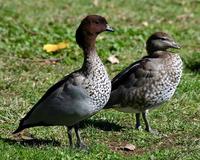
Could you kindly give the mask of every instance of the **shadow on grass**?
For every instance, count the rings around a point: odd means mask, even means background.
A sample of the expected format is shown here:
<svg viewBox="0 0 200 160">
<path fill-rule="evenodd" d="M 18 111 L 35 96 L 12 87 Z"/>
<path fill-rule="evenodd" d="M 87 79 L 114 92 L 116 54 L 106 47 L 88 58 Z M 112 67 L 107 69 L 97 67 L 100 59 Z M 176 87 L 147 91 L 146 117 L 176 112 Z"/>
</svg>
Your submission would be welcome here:
<svg viewBox="0 0 200 160">
<path fill-rule="evenodd" d="M 61 145 L 60 142 L 53 140 L 36 139 L 26 140 L 19 141 L 17 140 L 6 138 L 1 138 L 0 136 L 0 140 L 11 145 L 16 144 L 20 144 L 20 145 L 33 147 L 38 146 L 36 147 L 41 146 L 50 146 L 48 145 L 55 146 L 59 146 Z"/>
<path fill-rule="evenodd" d="M 190 66 L 189 68 L 193 71 L 199 73 L 200 73 L 200 63 L 196 63 L 196 64 Z"/>
<path fill-rule="evenodd" d="M 120 131 L 125 127 L 123 127 L 112 122 L 110 122 L 106 120 L 96 120 L 88 119 L 86 120 L 85 120 L 81 122 L 80 123 L 80 128 L 85 128 L 89 126 L 91 126 L 98 129 L 105 131 Z"/>
<path fill-rule="evenodd" d="M 0 141 L 2 141 L 11 145 L 18 144 L 25 146 L 33 147 L 44 146 L 61 146 L 61 143 L 57 141 L 53 140 L 37 139 L 36 138 L 28 140 L 17 140 L 10 138 L 4 138 L 0 137 Z M 90 126 L 104 131 L 120 131 L 125 127 L 123 127 L 112 122 L 110 122 L 106 120 L 97 120 L 87 119 L 89 120 L 85 120 L 81 122 L 80 123 L 80 128 L 86 128 Z"/>
</svg>

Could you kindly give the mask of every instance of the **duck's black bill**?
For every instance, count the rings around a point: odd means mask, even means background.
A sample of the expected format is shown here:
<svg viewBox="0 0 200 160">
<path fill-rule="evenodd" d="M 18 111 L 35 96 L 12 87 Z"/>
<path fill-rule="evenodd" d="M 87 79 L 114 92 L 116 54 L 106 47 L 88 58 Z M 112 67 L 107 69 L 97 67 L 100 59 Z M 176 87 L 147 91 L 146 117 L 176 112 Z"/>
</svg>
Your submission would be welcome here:
<svg viewBox="0 0 200 160">
<path fill-rule="evenodd" d="M 107 24 L 106 27 L 106 31 L 113 32 L 114 32 L 113 28 L 111 27 Z"/>
</svg>

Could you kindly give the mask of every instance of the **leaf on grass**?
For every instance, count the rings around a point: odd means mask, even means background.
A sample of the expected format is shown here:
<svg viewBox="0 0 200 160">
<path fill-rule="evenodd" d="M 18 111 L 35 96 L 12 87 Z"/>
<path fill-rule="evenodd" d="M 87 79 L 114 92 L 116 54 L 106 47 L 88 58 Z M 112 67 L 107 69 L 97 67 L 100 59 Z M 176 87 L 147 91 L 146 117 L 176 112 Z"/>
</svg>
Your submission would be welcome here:
<svg viewBox="0 0 200 160">
<path fill-rule="evenodd" d="M 94 6 L 98 6 L 99 2 L 99 0 L 93 0 L 93 2 Z"/>
<path fill-rule="evenodd" d="M 54 52 L 68 47 L 70 45 L 66 42 L 61 42 L 57 44 L 47 44 L 43 46 L 43 50 L 45 50 L 47 52 Z"/>
<path fill-rule="evenodd" d="M 149 25 L 150 24 L 146 21 L 142 22 L 143 26 L 145 26 L 145 27 Z"/>
<path fill-rule="evenodd" d="M 114 55 L 110 55 L 112 56 L 109 56 L 107 60 L 112 64 L 118 64 L 119 63 L 119 59 Z"/>
<path fill-rule="evenodd" d="M 136 149 L 136 146 L 132 144 L 127 144 L 123 147 L 122 148 L 122 149 L 128 151 L 132 151 Z"/>
<path fill-rule="evenodd" d="M 25 131 L 22 131 L 20 132 L 13 135 L 12 134 L 10 138 L 13 140 L 20 141 L 27 140 L 31 140 L 35 138 L 29 133 Z"/>
</svg>

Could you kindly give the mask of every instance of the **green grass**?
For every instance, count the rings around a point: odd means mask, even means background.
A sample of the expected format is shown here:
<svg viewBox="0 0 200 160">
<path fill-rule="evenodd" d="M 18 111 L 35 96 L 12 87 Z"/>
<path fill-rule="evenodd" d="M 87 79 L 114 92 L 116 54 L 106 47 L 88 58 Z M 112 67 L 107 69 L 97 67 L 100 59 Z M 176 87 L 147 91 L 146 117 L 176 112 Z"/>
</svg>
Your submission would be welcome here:
<svg viewBox="0 0 200 160">
<path fill-rule="evenodd" d="M 200 34 L 199 30 L 200 16 L 200 1 L 196 0 L 182 0 L 176 1 L 170 0 L 156 1 L 142 0 L 138 1 L 128 0 L 118 0 L 100 1 L 96 7 L 91 0 L 40 0 L 36 1 L 26 0 L 18 0 L 6 1 L 0 0 L 0 95 L 0 147 L 1 159 L 119 159 L 166 159 L 195 160 L 200 158 L 200 74 L 198 73 L 200 62 Z M 182 47 L 179 51 L 185 65 L 182 80 L 173 98 L 170 102 L 166 103 L 160 108 L 150 112 L 150 116 L 153 128 L 158 129 L 164 136 L 154 136 L 142 131 L 138 131 L 133 128 L 133 124 L 135 121 L 130 114 L 121 113 L 113 110 L 107 111 L 102 111 L 90 119 L 90 123 L 86 123 L 82 130 L 82 136 L 90 148 L 88 152 L 69 149 L 66 131 L 65 127 L 43 127 L 33 128 L 29 130 L 37 139 L 38 141 L 26 143 L 15 142 L 10 139 L 10 134 L 18 125 L 19 121 L 44 93 L 50 86 L 67 74 L 80 67 L 83 59 L 81 51 L 75 42 L 74 33 L 82 18 L 88 14 L 99 14 L 105 16 L 111 26 L 115 28 L 117 32 L 111 33 L 104 33 L 98 38 L 97 45 L 97 49 L 99 54 L 107 68 L 110 75 L 112 77 L 129 64 L 145 55 L 145 41 L 149 35 L 156 31 L 165 31 L 171 34 Z M 70 47 L 55 54 L 49 54 L 42 50 L 42 46 L 47 43 L 57 43 L 65 40 L 69 42 Z M 112 54 L 117 55 L 121 63 L 113 66 L 105 60 Z M 133 152 L 124 151 L 119 148 L 127 143 L 135 144 L 136 148 Z M 52 64 L 45 61 L 54 58 L 60 59 L 60 63 Z M 100 120 L 101 124 L 96 122 Z"/>
</svg>

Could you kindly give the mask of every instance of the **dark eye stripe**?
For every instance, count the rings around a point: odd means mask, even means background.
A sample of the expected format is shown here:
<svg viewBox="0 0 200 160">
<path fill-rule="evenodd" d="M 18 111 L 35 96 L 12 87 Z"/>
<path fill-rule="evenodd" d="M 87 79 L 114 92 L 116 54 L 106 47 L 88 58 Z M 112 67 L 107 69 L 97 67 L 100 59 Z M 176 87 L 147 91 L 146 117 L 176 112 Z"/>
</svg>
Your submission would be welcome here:
<svg viewBox="0 0 200 160">
<path fill-rule="evenodd" d="M 164 40 L 170 40 L 166 37 L 162 37 L 159 39 Z"/>
</svg>

